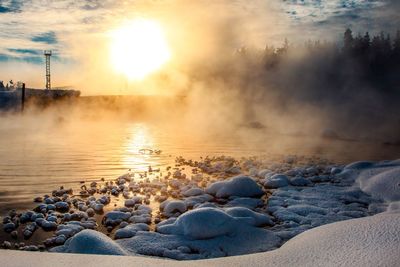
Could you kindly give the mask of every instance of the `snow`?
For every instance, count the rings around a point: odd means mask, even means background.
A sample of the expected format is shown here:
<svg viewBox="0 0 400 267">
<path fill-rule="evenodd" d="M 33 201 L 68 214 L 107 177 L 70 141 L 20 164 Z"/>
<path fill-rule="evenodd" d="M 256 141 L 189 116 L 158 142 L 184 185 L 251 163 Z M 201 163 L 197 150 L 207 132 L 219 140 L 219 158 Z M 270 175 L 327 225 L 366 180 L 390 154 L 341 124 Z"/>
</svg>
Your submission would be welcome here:
<svg viewBox="0 0 400 267">
<path fill-rule="evenodd" d="M 104 218 L 105 221 L 105 225 L 110 225 L 112 226 L 120 223 L 120 222 L 128 220 L 131 216 L 132 215 L 128 212 L 116 211 L 107 212 Z"/>
<path fill-rule="evenodd" d="M 84 230 L 82 231 L 66 241 L 66 243 L 62 246 L 51 249 L 54 252 L 79 253 L 90 254 L 118 255 L 126 255 L 127 253 L 117 243 L 113 242 L 110 238 L 105 235 L 93 230 Z"/>
<path fill-rule="evenodd" d="M 216 182 L 207 187 L 206 192 L 209 194 L 214 195 L 219 198 L 227 198 L 232 196 L 245 197 L 257 197 L 261 196 L 265 193 L 258 184 L 251 178 L 247 176 L 237 176 L 228 180 Z"/>
<path fill-rule="evenodd" d="M 271 189 L 277 188 L 284 187 L 289 185 L 289 179 L 286 175 L 280 174 L 275 174 L 274 176 L 268 177 L 264 180 L 264 186 L 268 188 L 273 188 Z"/>
<path fill-rule="evenodd" d="M 117 231 L 119 239 L 115 241 L 98 232 L 84 230 L 70 239 L 62 246 L 57 247 L 53 251 L 61 252 L 80 253 L 82 248 L 82 243 L 97 242 L 99 239 L 99 245 L 94 248 L 95 253 L 102 251 L 106 254 L 120 255 L 124 253 L 133 254 L 139 253 L 144 255 L 168 257 L 175 259 L 196 259 L 238 255 L 269 250 L 277 247 L 281 239 L 271 232 L 262 228 L 252 226 L 268 223 L 268 217 L 251 211 L 245 208 L 232 208 L 226 212 L 216 208 L 199 208 L 185 213 L 176 219 L 157 226 L 157 232 L 147 232 L 147 228 L 142 228 L 138 225 L 129 225 Z M 228 212 L 229 212 L 236 216 L 229 216 Z M 111 250 L 104 250 L 109 246 Z"/>
<path fill-rule="evenodd" d="M 101 233 L 84 229 L 94 229 L 96 222 L 84 212 L 68 214 L 69 217 L 75 216 L 79 221 L 66 222 L 57 226 L 57 231 L 48 243 L 61 245 L 51 250 L 57 252 L 82 253 L 97 253 L 115 255 L 142 255 L 164 257 L 181 260 L 206 259 L 220 257 L 240 255 L 244 256 L 186 263 L 184 265 L 211 264 L 218 266 L 295 266 L 395 266 L 400 259 L 400 194 L 400 161 L 366 162 L 358 162 L 344 166 L 307 166 L 291 169 L 286 163 L 267 169 L 250 161 L 243 163 L 242 170 L 249 170 L 259 177 L 238 176 L 225 180 L 212 183 L 203 191 L 193 183 L 187 183 L 184 179 L 174 181 L 176 197 L 184 197 L 180 200 L 166 200 L 160 205 L 161 214 L 170 218 L 157 224 L 156 231 L 149 231 L 148 223 L 151 218 L 152 209 L 148 206 L 135 204 L 135 209 L 122 208 L 106 213 L 104 218 L 106 226 L 117 227 L 114 240 Z M 45 217 L 39 213 L 23 213 L 20 218 L 27 222 L 31 222 L 32 228 L 25 231 L 35 231 L 37 225 L 42 226 L 48 223 L 57 223 L 56 213 L 52 211 Z M 259 198 L 265 194 L 257 182 L 265 185 L 269 181 L 277 182 L 277 186 L 267 186 L 268 198 Z M 139 258 L 138 262 L 168 265 L 170 262 Z M 48 204 L 40 204 L 37 210 L 48 209 Z M 95 198 L 86 203 L 100 203 Z M 174 266 L 180 266 L 180 262 L 171 262 Z M 257 252 L 264 252 L 252 255 L 243 255 Z M 222 169 L 216 165 L 211 168 Z"/>
<path fill-rule="evenodd" d="M 240 267 L 253 266 L 257 267 L 282 266 L 373 266 L 397 266 L 400 259 L 400 214 L 386 212 L 378 215 L 331 224 L 312 229 L 297 236 L 286 243 L 281 248 L 271 251 L 249 255 L 192 261 L 172 261 L 155 258 L 136 256 L 119 257 L 94 255 L 74 255 L 55 253 L 38 253 L 4 250 L 0 250 L 3 266 L 32 266 L 51 267 L 56 265 L 97 267 L 106 266 L 128 266 L 133 264 L 143 266 L 164 266 L 168 267 L 193 266 L 218 266 L 225 267 L 236 266 Z M 179 246 L 175 249 L 181 253 L 188 252 L 189 246 Z M 118 245 L 116 252 L 124 252 Z"/>
<path fill-rule="evenodd" d="M 264 204 L 263 200 L 255 198 L 234 198 L 234 199 L 228 202 L 225 206 L 232 207 L 245 207 L 250 209 L 254 209 Z"/>
<path fill-rule="evenodd" d="M 200 208 L 188 212 L 179 217 L 173 224 L 166 225 L 158 227 L 158 232 L 165 234 L 183 235 L 184 236 L 191 239 L 207 239 L 219 236 L 233 233 L 236 227 L 238 226 L 234 218 L 230 216 L 226 213 L 220 210 L 212 208 Z"/>
<path fill-rule="evenodd" d="M 172 217 L 176 215 L 177 213 L 180 214 L 185 212 L 186 210 L 187 212 L 187 206 L 185 202 L 184 201 L 176 200 L 173 201 L 167 200 L 160 205 L 160 207 L 163 211 L 164 216 L 168 217 Z"/>
<path fill-rule="evenodd" d="M 360 184 L 360 188 L 365 192 L 376 198 L 380 199 L 387 202 L 400 201 L 400 167 L 395 167 L 388 170 L 384 169 L 381 173 L 375 175 L 369 176 L 367 172 L 367 174 L 362 173 L 358 179 L 358 181 Z"/>
<path fill-rule="evenodd" d="M 149 231 L 149 226 L 146 224 L 142 223 L 138 223 L 136 224 L 130 224 L 121 229 L 118 229 L 115 233 L 115 239 L 128 238 L 135 236 L 138 231 Z"/>
<path fill-rule="evenodd" d="M 196 196 L 204 194 L 204 191 L 202 189 L 198 188 L 192 188 L 190 189 L 186 190 L 188 191 L 183 192 L 183 195 L 186 197 Z"/>
<path fill-rule="evenodd" d="M 234 208 L 229 208 L 224 211 L 229 215 L 233 217 L 240 218 L 251 218 L 251 224 L 255 226 L 259 226 L 272 225 L 274 224 L 270 216 L 263 214 L 255 212 L 247 208 L 243 207 L 232 207 Z"/>
</svg>

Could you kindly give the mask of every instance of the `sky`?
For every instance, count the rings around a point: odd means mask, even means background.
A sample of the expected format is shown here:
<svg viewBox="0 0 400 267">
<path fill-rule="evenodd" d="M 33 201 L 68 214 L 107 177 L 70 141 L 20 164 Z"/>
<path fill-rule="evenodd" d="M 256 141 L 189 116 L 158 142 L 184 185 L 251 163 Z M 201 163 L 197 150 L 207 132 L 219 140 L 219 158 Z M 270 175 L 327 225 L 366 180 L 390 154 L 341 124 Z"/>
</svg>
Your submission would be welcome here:
<svg viewBox="0 0 400 267">
<path fill-rule="evenodd" d="M 111 94 L 127 93 L 114 89 L 130 83 L 113 71 L 109 64 L 108 51 L 110 31 L 117 28 L 125 22 L 138 17 L 143 17 L 157 20 L 164 28 L 177 58 L 173 64 L 181 66 L 188 64 L 187 59 L 200 60 L 219 51 L 221 44 L 232 49 L 245 45 L 263 47 L 267 44 L 280 44 L 286 36 L 291 42 L 300 42 L 310 39 L 339 40 L 345 28 L 350 27 L 356 32 L 368 32 L 376 33 L 382 30 L 393 33 L 399 25 L 400 0 L 253 0 L 123 0 L 119 1 L 101 0 L 0 0 L 0 80 L 21 80 L 33 87 L 44 87 L 44 63 L 43 50 L 53 50 L 52 65 L 53 85 L 58 86 L 72 86 L 80 88 L 84 94 Z M 193 46 L 201 49 L 205 53 L 193 53 Z"/>
</svg>

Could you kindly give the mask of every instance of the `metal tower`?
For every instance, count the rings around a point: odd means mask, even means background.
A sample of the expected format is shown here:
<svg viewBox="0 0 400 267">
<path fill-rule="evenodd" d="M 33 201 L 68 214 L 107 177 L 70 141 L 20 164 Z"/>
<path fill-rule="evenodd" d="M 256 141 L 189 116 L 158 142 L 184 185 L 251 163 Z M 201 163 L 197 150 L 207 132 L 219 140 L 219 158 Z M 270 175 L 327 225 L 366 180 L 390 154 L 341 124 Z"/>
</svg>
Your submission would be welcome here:
<svg viewBox="0 0 400 267">
<path fill-rule="evenodd" d="M 45 49 L 44 54 L 46 58 L 46 89 L 49 90 L 51 89 L 50 70 L 50 58 L 52 54 L 52 51 L 50 50 L 46 50 Z"/>
</svg>

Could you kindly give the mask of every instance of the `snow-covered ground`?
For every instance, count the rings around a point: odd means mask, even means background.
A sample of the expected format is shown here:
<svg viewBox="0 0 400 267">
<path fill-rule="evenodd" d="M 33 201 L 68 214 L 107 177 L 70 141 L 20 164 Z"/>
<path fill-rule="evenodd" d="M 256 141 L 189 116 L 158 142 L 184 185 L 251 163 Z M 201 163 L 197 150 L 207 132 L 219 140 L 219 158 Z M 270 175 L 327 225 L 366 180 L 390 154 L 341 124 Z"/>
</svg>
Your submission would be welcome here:
<svg viewBox="0 0 400 267">
<path fill-rule="evenodd" d="M 107 212 L 103 219 L 104 225 L 115 230 L 114 239 L 92 229 L 96 229 L 95 223 L 88 214 L 88 209 L 100 204 L 107 205 L 108 199 L 88 201 L 80 221 L 74 220 L 58 224 L 51 244 L 63 244 L 50 250 L 56 252 L 137 256 L 143 255 L 185 260 L 201 259 L 240 255 L 242 256 L 191 262 L 191 264 L 205 264 L 221 266 L 234 264 L 244 266 L 338 266 L 395 266 L 400 259 L 400 161 L 358 162 L 345 166 L 326 164 L 294 166 L 295 159 L 288 159 L 285 164 L 269 165 L 257 160 L 244 160 L 239 163 L 231 158 L 221 158 L 217 160 L 196 163 L 181 161 L 183 165 L 193 166 L 197 169 L 190 178 L 178 169 L 168 179 L 169 188 L 164 188 L 161 180 L 151 182 L 159 189 L 177 197 L 162 200 L 160 207 L 160 219 L 153 230 L 147 225 L 152 223 L 152 209 L 135 196 L 124 202 L 127 207 Z M 125 261 L 132 260 L 151 265 L 160 264 L 158 259 L 122 257 L 123 258 L 105 257 L 104 265 L 108 260 Z M 137 187 L 128 176 L 120 177 L 117 183 L 122 194 L 130 179 L 129 189 Z M 52 225 L 52 214 L 38 218 L 41 225 Z M 162 261 L 163 265 L 178 265 L 177 262 Z M 57 202 L 59 209 L 64 207 L 66 200 Z M 26 253 L 18 258 L 22 265 Z M 78 256 L 84 262 L 90 256 Z M 65 257 L 45 254 L 50 258 Z M 8 252 L 12 255 L 19 252 Z M 0 255 L 6 255 L 3 250 Z M 73 259 L 67 259 L 71 264 Z M 202 176 L 209 173 L 207 178 Z M 221 179 L 224 174 L 227 178 Z M 244 255 L 259 252 L 263 253 Z"/>
<path fill-rule="evenodd" d="M 0 250 L 0 258 L 3 266 L 13 266 L 17 267 L 36 266 L 46 267 L 61 266 L 86 266 L 90 267 L 111 266 L 212 266 L 315 266 L 386 266 L 390 267 L 397 266 L 400 261 L 400 214 L 386 212 L 373 216 L 325 225 L 305 232 L 297 236 L 286 243 L 280 248 L 272 251 L 248 255 L 212 259 L 208 260 L 188 261 L 181 262 L 138 256 L 107 256 L 75 254 L 49 253 L 38 253 Z"/>
</svg>

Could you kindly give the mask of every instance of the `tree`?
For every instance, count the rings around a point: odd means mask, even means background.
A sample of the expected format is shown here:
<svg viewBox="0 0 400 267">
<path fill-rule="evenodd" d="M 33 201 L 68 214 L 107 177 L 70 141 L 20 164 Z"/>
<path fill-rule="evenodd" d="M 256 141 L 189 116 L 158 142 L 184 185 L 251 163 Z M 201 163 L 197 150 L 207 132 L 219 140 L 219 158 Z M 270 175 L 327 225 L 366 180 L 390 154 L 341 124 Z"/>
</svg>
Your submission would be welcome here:
<svg viewBox="0 0 400 267">
<path fill-rule="evenodd" d="M 351 51 L 354 45 L 354 40 L 352 32 L 349 28 L 345 30 L 344 37 L 344 50 L 347 51 Z"/>
</svg>

